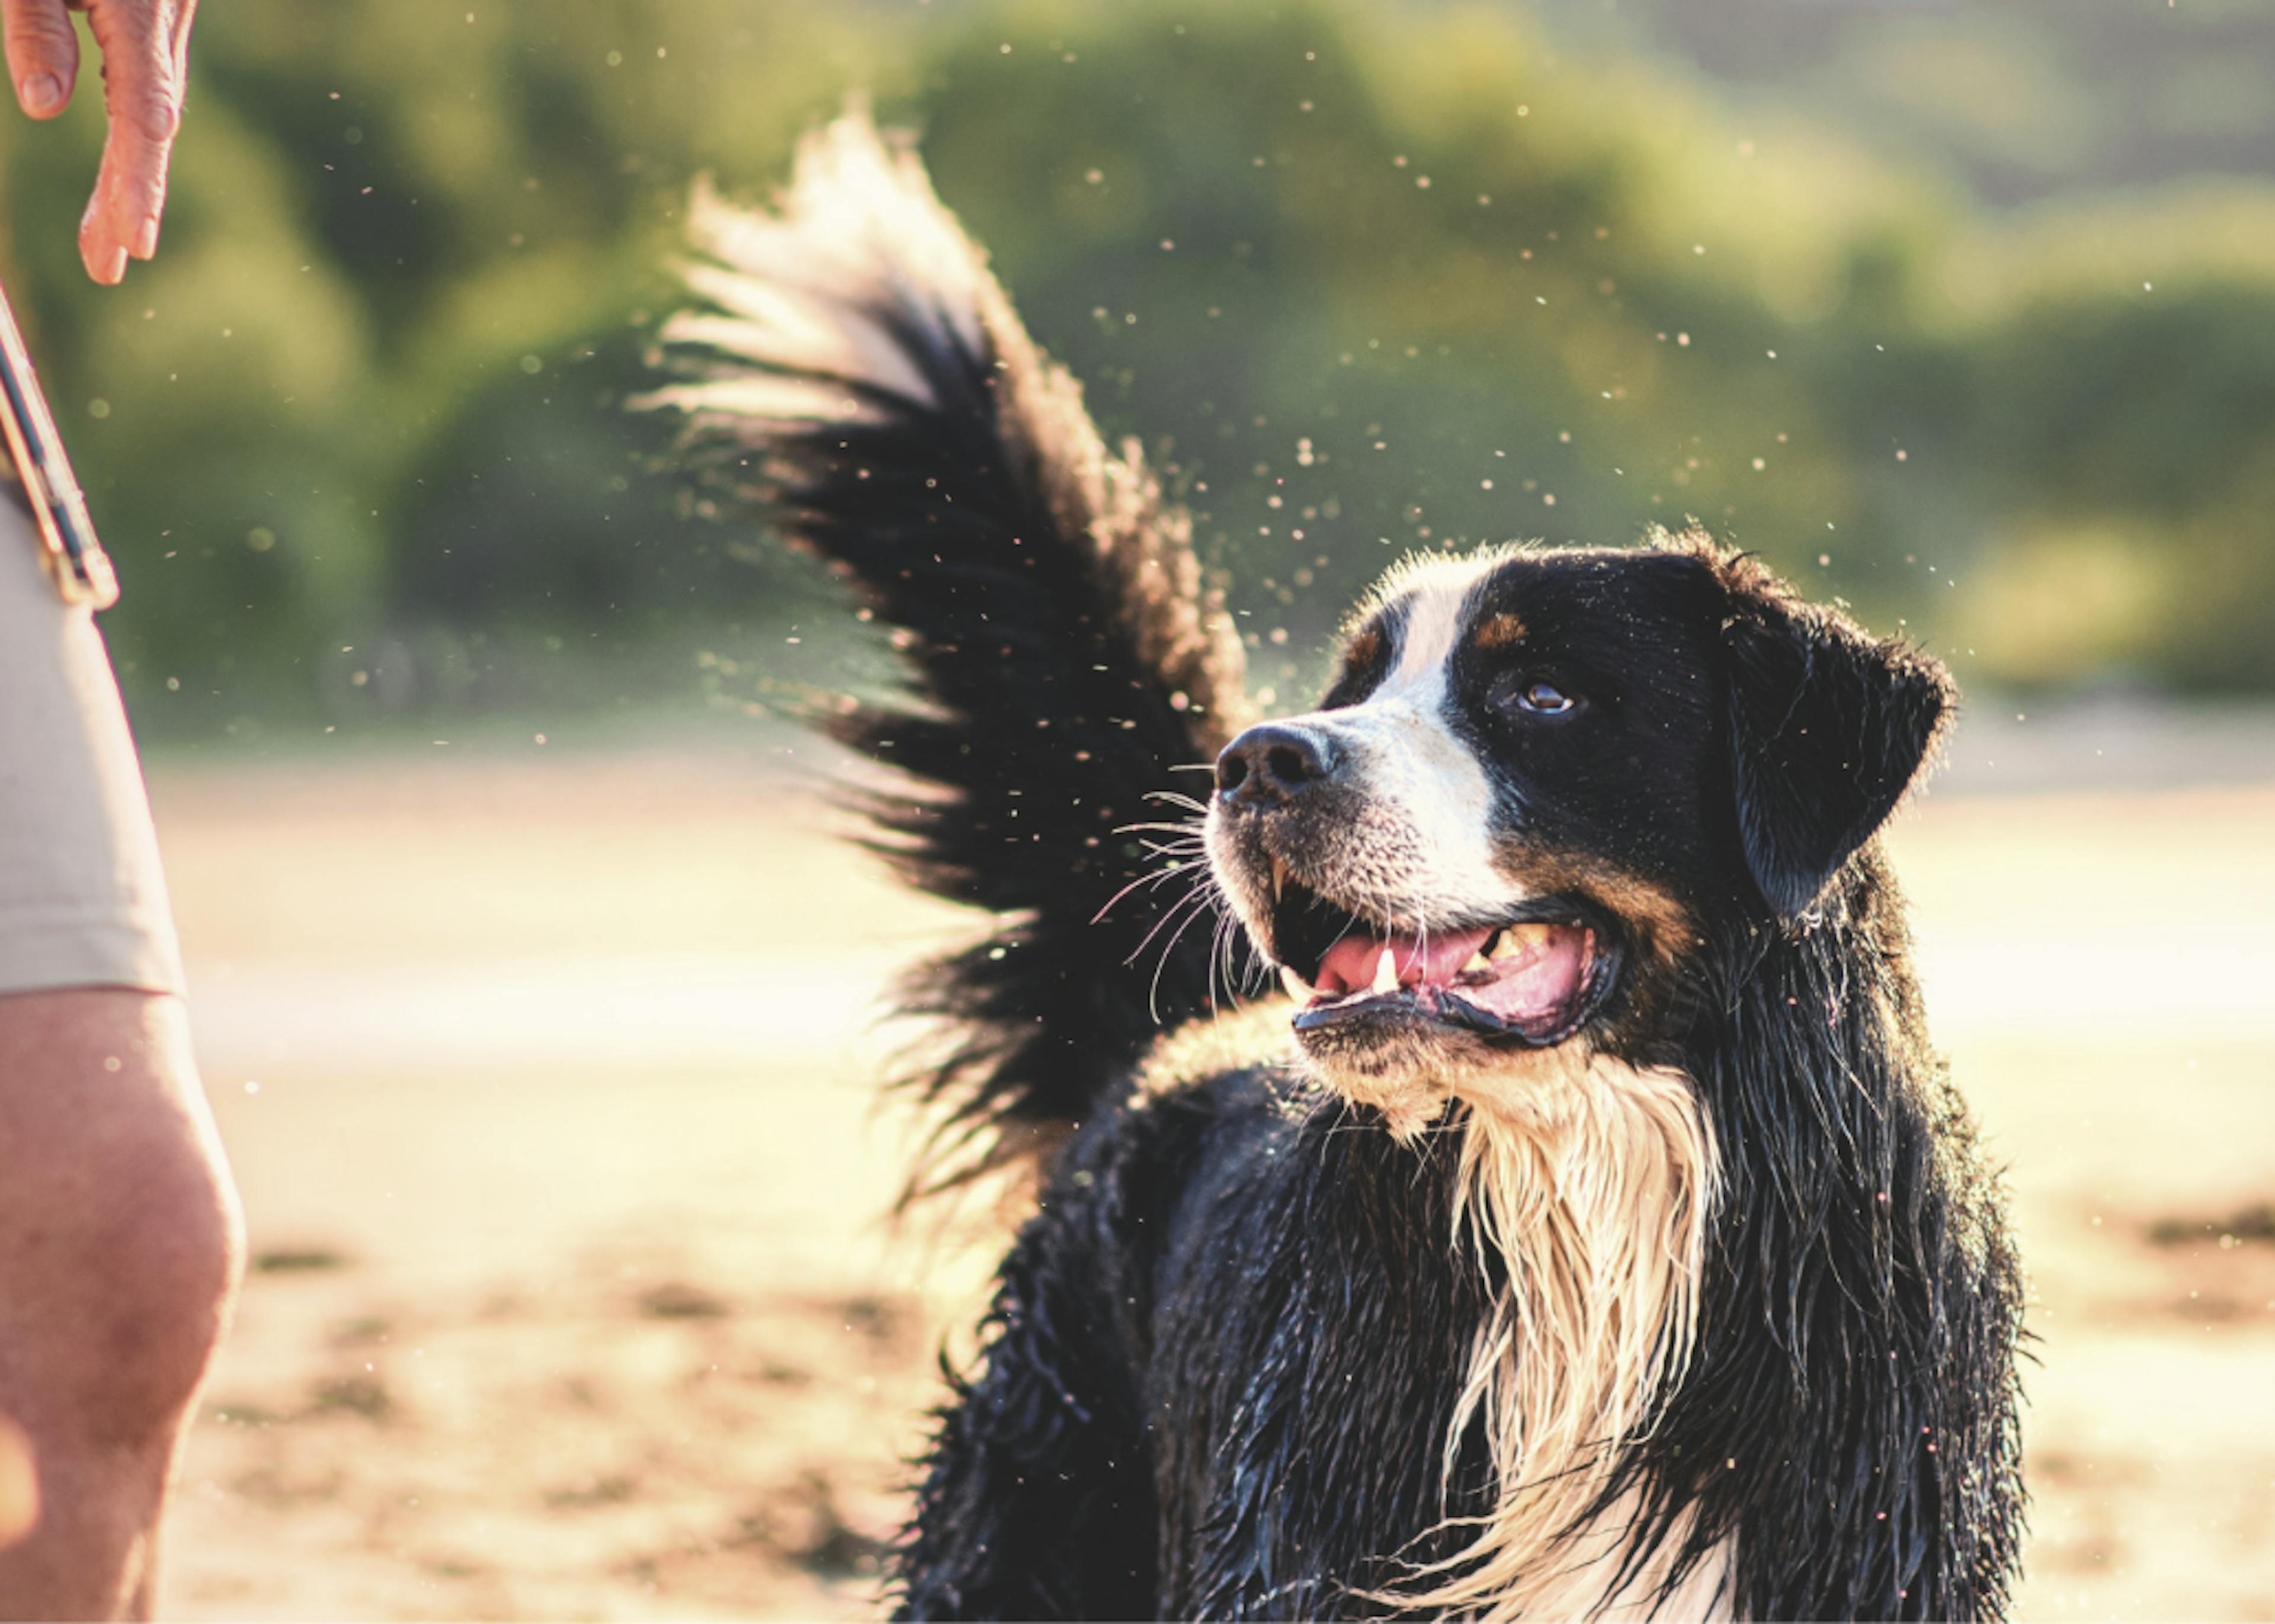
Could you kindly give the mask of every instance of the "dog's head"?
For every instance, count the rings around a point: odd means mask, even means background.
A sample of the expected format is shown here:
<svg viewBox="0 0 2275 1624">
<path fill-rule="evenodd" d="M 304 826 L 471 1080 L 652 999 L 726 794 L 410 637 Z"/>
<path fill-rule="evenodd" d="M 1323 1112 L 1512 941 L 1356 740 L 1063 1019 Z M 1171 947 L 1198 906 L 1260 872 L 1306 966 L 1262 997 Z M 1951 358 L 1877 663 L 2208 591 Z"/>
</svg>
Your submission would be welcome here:
<svg viewBox="0 0 2275 1624">
<path fill-rule="evenodd" d="M 1710 934 L 1732 924 L 1795 927 L 1900 800 L 1930 751 L 1953 697 L 1941 667 L 1899 644 L 1873 641 L 1840 615 L 1796 601 L 1759 565 L 1691 534 L 1635 549 L 1490 552 L 1402 565 L 1361 607 L 1346 633 L 1340 674 L 1317 710 L 1248 729 L 1219 758 L 1206 831 L 1209 858 L 1232 908 L 1299 1001 L 1294 1022 L 1302 1053 L 1325 1081 L 1410 1123 L 1453 1094 L 1508 1105 L 1526 1075 L 1599 1053 L 1636 1057 L 1671 1040 L 1682 971 Z"/>
</svg>

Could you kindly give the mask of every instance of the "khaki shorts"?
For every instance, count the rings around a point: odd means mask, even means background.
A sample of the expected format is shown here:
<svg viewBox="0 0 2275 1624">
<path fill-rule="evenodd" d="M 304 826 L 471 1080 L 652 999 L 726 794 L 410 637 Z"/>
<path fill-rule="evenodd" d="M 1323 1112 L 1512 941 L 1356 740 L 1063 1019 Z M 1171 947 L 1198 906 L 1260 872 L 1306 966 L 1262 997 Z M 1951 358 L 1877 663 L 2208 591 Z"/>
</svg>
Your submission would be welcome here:
<svg viewBox="0 0 2275 1624">
<path fill-rule="evenodd" d="M 0 993 L 108 985 L 178 993 L 184 986 L 180 960 L 141 773 L 107 654 L 87 607 L 67 607 L 41 567 L 33 523 L 13 502 L 0 495 Z"/>
</svg>

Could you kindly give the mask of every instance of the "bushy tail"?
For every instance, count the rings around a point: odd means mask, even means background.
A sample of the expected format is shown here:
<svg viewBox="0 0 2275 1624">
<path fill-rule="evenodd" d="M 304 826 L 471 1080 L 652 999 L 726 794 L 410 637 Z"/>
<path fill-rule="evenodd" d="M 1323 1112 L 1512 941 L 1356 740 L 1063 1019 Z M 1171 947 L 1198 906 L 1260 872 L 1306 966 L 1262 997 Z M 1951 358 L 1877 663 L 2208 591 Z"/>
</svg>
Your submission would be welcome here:
<svg viewBox="0 0 2275 1624">
<path fill-rule="evenodd" d="M 887 850 L 914 884 L 1000 916 L 993 935 L 915 976 L 908 1007 L 949 1022 L 953 1049 L 916 1084 L 948 1110 L 924 1182 L 951 1182 L 1084 1115 L 1158 1031 L 1206 1011 L 1243 948 L 1217 926 L 1198 851 L 1130 826 L 1175 821 L 1175 794 L 1206 795 L 1205 773 L 1241 707 L 1242 649 L 1215 594 L 1204 592 L 1183 511 L 1165 502 L 1134 442 L 1109 456 L 1068 373 L 1040 356 L 979 252 L 936 197 L 916 155 L 851 114 L 807 137 L 775 213 L 743 212 L 699 194 L 689 285 L 701 302 L 663 329 L 680 381 L 650 398 L 687 414 L 687 456 L 746 510 L 830 563 L 906 653 L 912 706 L 854 708 L 823 723 L 839 739 L 911 776 L 925 793 L 864 798 Z"/>
</svg>

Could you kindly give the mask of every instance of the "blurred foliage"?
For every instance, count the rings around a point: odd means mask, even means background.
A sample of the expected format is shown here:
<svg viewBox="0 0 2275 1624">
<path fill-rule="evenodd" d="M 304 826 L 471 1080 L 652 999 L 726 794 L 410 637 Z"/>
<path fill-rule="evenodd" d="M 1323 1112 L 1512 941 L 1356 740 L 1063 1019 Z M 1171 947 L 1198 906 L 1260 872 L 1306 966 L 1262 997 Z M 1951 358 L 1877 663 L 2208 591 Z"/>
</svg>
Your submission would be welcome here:
<svg viewBox="0 0 2275 1624">
<path fill-rule="evenodd" d="M 1791 31 L 1793 96 L 1767 101 L 1656 37 L 1500 9 L 953 3 L 767 6 L 723 0 L 495 8 L 486 0 L 246 0 L 205 11 L 164 245 L 117 291 L 85 283 L 72 238 L 102 132 L 91 97 L 53 126 L 0 124 L 0 260 L 129 591 L 106 623 L 145 736 L 290 729 L 460 709 L 565 714 L 693 693 L 721 671 L 827 680 L 841 667 L 784 638 L 847 624 L 807 572 L 695 510 L 656 469 L 663 427 L 624 414 L 652 322 L 669 304 L 678 208 L 696 173 L 763 200 L 802 131 L 864 89 L 887 120 L 919 128 L 941 191 L 985 242 L 1038 336 L 1085 379 L 1100 418 L 1174 467 L 1255 638 L 1260 684 L 1305 680 L 1343 603 L 1404 549 L 1513 536 L 1617 541 L 1692 515 L 1887 631 L 1903 625 L 1976 680 L 2053 686 L 2116 678 L 2228 689 L 2275 684 L 2275 184 L 2195 175 L 2184 155 L 2262 135 L 2266 100 L 2233 72 L 2245 21 L 2214 6 L 2173 12 L 2158 71 L 2134 76 L 2112 115 L 2166 133 L 2181 169 L 2125 191 L 2093 183 L 2103 57 L 2035 45 L 2060 19 L 2034 4 L 1944 32 L 1891 20 L 1863 76 L 1857 38 Z M 1803 94 L 1831 77 L 1857 86 L 1858 123 Z M 1758 28 L 1840 8 L 1745 0 Z M 2012 175 L 2037 176 L 2028 207 L 1989 206 Z M 1984 78 L 2027 89 L 1985 111 Z"/>
<path fill-rule="evenodd" d="M 2275 101 L 2265 94 L 2268 16 L 2262 0 L 2187 0 L 2186 6 L 2117 0 L 2007 0 L 1972 6 L 1894 0 L 1535 0 L 1544 16 L 1591 49 L 1651 52 L 1676 58 L 1712 78 L 1727 102 L 1740 109 L 1780 109 L 1844 129 L 1856 140 L 1956 171 L 1980 197 L 2003 205 L 2200 174 L 2264 175 L 2275 128 Z"/>
</svg>

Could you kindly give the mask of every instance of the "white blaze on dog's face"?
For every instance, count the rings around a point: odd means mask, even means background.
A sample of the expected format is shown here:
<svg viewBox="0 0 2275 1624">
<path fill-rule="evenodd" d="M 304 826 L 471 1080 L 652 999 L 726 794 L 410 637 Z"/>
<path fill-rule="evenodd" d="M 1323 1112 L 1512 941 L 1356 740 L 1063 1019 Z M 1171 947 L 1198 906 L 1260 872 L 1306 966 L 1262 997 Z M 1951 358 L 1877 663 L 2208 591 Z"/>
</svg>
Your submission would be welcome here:
<svg viewBox="0 0 2275 1624">
<path fill-rule="evenodd" d="M 1527 899 L 1523 888 L 1496 868 L 1493 848 L 1496 788 L 1474 747 L 1453 731 L 1448 702 L 1453 653 L 1464 628 L 1463 609 L 1475 567 L 1448 564 L 1411 573 L 1387 608 L 1395 639 L 1395 663 L 1379 652 L 1387 671 L 1361 703 L 1286 719 L 1258 731 L 1236 763 L 1266 744 L 1258 774 L 1273 773 L 1274 729 L 1295 736 L 1295 749 L 1310 740 L 1364 788 L 1365 799 L 1342 827 L 1331 823 L 1308 835 L 1338 874 L 1337 892 L 1356 907 L 1417 934 L 1467 918 L 1480 910 L 1507 910 Z"/>
<path fill-rule="evenodd" d="M 1257 945 L 1281 969 L 1301 1006 L 1294 1022 L 1304 1054 L 1328 1081 L 1378 1105 L 1478 1069 L 1568 1068 L 1648 1016 L 1649 966 L 1674 954 L 1690 929 L 1683 893 L 1726 866 L 1727 813 L 1713 814 L 1712 581 L 1693 557 L 1642 551 L 1510 553 L 1413 562 L 1394 571 L 1352 622 L 1341 676 L 1317 710 L 1251 728 L 1221 755 L 1207 827 L 1208 853 L 1227 896 Z"/>
</svg>

